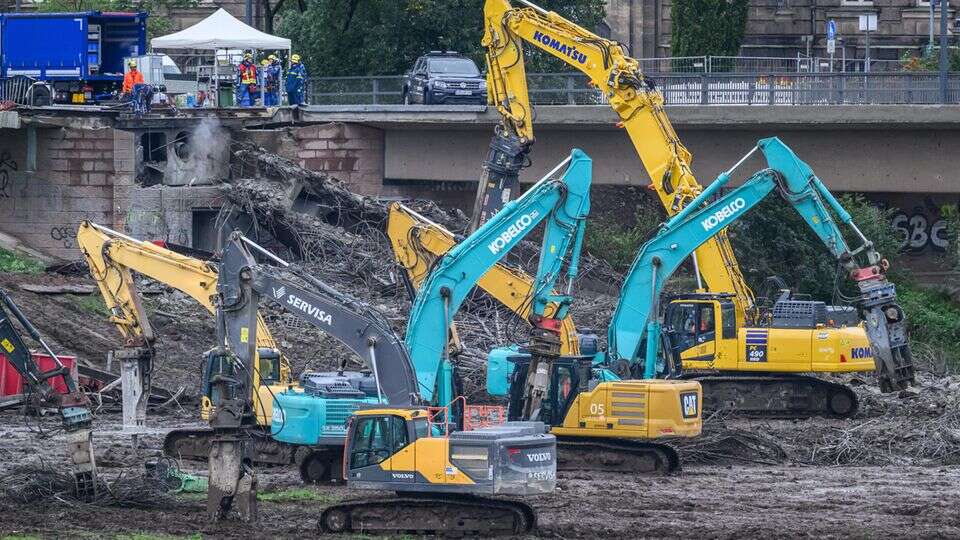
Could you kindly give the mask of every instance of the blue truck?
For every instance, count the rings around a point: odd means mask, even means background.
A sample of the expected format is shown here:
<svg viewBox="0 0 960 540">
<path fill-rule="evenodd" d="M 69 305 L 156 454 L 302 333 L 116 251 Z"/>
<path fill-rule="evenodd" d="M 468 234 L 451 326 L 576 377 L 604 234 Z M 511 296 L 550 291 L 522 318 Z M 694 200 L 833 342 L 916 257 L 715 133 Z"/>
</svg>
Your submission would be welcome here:
<svg viewBox="0 0 960 540">
<path fill-rule="evenodd" d="M 147 12 L 129 13 L 89 11 L 70 13 L 0 13 L 0 52 L 2 56 L 0 75 L 4 78 L 23 76 L 47 83 L 52 93 L 52 101 L 59 103 L 93 103 L 108 98 L 121 87 L 124 75 L 124 59 L 146 53 L 146 30 Z"/>
</svg>

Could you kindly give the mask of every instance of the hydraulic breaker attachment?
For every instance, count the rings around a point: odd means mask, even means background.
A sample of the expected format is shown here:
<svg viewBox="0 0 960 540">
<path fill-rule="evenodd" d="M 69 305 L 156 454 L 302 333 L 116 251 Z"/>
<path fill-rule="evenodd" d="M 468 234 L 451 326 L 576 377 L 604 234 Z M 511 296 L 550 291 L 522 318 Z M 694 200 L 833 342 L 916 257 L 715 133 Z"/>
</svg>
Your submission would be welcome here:
<svg viewBox="0 0 960 540">
<path fill-rule="evenodd" d="M 122 405 L 122 421 L 123 431 L 132 435 L 135 441 L 138 434 L 146 427 L 146 414 L 150 391 L 153 352 L 151 348 L 145 347 L 131 347 L 114 351 L 114 359 L 120 361 L 121 371 Z"/>
<path fill-rule="evenodd" d="M 484 163 L 476 197 L 471 226 L 471 231 L 475 230 L 495 214 L 508 202 L 519 194 L 519 174 L 526 161 L 529 145 L 520 138 L 504 129 L 500 129 L 491 139 L 489 151 Z"/>
<path fill-rule="evenodd" d="M 523 405 L 523 418 L 535 421 L 542 421 L 550 425 L 556 411 L 550 410 L 550 400 L 546 399 L 552 375 L 554 363 L 560 356 L 560 337 L 558 331 L 560 321 L 552 319 L 540 319 L 535 321 L 530 337 L 529 347 L 531 358 L 525 385 Z"/>
<path fill-rule="evenodd" d="M 242 521 L 257 521 L 257 503 L 256 498 L 257 480 L 256 475 L 250 464 L 251 460 L 248 454 L 249 446 L 242 432 L 233 432 L 229 431 L 221 434 L 212 441 L 208 464 L 209 470 L 207 507 L 208 515 L 214 519 L 226 519 L 234 508 Z"/>
</svg>

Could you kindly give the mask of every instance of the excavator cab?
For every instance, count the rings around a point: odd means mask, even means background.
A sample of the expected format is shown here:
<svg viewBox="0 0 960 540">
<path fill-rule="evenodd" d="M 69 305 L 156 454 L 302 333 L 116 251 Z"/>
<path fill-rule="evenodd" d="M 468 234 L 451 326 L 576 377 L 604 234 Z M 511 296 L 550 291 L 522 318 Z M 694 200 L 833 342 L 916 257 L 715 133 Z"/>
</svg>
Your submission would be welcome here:
<svg viewBox="0 0 960 540">
<path fill-rule="evenodd" d="M 596 384 L 591 377 L 593 358 L 582 357 L 562 357 L 555 361 L 550 376 L 547 392 L 547 398 L 541 402 L 539 420 L 551 426 L 561 425 L 576 397 L 583 390 L 589 389 Z M 524 381 L 526 380 L 530 361 L 530 355 L 517 355 L 509 360 L 514 364 L 509 389 L 508 420 L 521 420 L 524 394 Z"/>
<path fill-rule="evenodd" d="M 215 349 L 206 353 L 201 381 L 203 407 L 201 409 L 201 417 L 206 420 L 213 413 L 211 407 L 217 407 L 225 401 L 236 398 L 235 391 L 241 387 L 238 377 L 244 377 L 243 373 L 236 373 L 235 367 L 236 363 L 234 358 L 218 354 Z M 261 386 L 278 384 L 281 379 L 281 358 L 278 349 L 258 348 L 258 366 L 257 373 Z"/>
<path fill-rule="evenodd" d="M 708 369 L 712 367 L 718 356 L 723 356 L 731 345 L 736 348 L 737 331 L 735 306 L 732 295 L 718 294 L 693 294 L 674 297 L 665 310 L 662 334 L 664 338 L 665 352 L 671 360 L 665 364 L 676 364 L 677 358 L 687 369 Z"/>
</svg>

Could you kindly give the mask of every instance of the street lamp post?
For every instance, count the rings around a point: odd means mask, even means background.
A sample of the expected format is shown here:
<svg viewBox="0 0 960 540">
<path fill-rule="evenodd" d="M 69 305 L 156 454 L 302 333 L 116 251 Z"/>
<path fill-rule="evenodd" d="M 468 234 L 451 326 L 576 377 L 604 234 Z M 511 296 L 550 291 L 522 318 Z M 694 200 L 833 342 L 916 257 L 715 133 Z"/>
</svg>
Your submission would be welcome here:
<svg viewBox="0 0 960 540">
<path fill-rule="evenodd" d="M 947 103 L 948 98 L 947 77 L 949 65 L 948 32 L 947 27 L 948 5 L 948 0 L 940 0 L 941 17 L 940 18 L 940 50 L 939 67 L 940 103 Z"/>
</svg>

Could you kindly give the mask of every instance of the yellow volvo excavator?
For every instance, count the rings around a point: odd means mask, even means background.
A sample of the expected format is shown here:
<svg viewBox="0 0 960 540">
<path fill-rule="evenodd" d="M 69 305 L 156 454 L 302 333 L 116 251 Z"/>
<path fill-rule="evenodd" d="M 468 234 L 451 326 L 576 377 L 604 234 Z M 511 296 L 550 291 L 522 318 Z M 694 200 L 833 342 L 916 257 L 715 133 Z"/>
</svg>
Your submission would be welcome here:
<svg viewBox="0 0 960 540">
<path fill-rule="evenodd" d="M 210 264 L 169 250 L 152 243 L 141 241 L 92 222 L 84 221 L 78 226 L 77 241 L 103 297 L 112 322 L 117 326 L 125 341 L 124 349 L 115 352 L 115 357 L 123 363 L 133 364 L 133 370 L 140 378 L 141 398 L 137 400 L 137 417 L 143 423 L 148 393 L 144 391 L 149 385 L 153 362 L 155 334 L 150 324 L 132 272 L 145 275 L 189 295 L 212 314 L 216 310 L 213 301 L 217 293 L 217 269 Z M 254 372 L 253 398 L 257 423 L 263 430 L 263 436 L 257 445 L 256 461 L 271 464 L 287 464 L 293 461 L 293 448 L 279 444 L 269 438 L 274 396 L 288 388 L 292 384 L 289 364 L 280 352 L 262 317 L 258 317 L 257 352 L 259 369 Z M 209 437 L 213 434 L 208 428 L 172 430 L 165 439 L 164 448 L 168 455 L 189 459 L 206 460 L 209 452 Z M 200 417 L 206 421 L 214 411 L 210 393 L 210 380 L 216 365 L 204 365 L 204 383 Z"/>
<path fill-rule="evenodd" d="M 476 208 L 481 219 L 496 212 L 503 191 L 516 191 L 519 173 L 534 140 L 533 110 L 528 93 L 522 46 L 524 40 L 585 74 L 622 120 L 618 125 L 626 130 L 651 180 L 651 186 L 671 217 L 681 211 L 703 190 L 691 170 L 692 155 L 681 143 L 664 111 L 663 96 L 618 43 L 599 36 L 528 1 L 518 0 L 524 7 L 513 8 L 508 0 L 485 0 L 483 44 L 487 52 L 489 99 L 503 117 L 493 138 L 478 193 Z M 697 348 L 682 355 L 687 376 L 695 376 L 704 385 L 705 409 L 740 411 L 769 416 L 800 417 L 815 414 L 850 416 L 856 411 L 856 397 L 849 388 L 802 374 L 813 372 L 839 373 L 872 371 L 877 368 L 865 327 L 847 312 L 838 309 L 825 315 L 806 328 L 768 329 L 770 355 L 761 373 L 754 364 L 746 371 L 737 356 L 708 354 L 717 347 L 708 337 L 697 343 Z M 778 309 L 759 309 L 755 296 L 743 278 L 725 230 L 697 248 L 692 257 L 696 277 L 706 294 L 696 300 L 731 305 L 737 326 L 768 328 Z M 838 410 L 796 407 L 797 387 L 813 395 L 843 393 L 849 406 Z M 909 380 L 881 380 L 881 390 L 890 391 L 908 386 Z M 690 298 L 679 298 L 673 313 L 690 313 Z M 836 344 L 826 358 L 820 349 L 824 341 Z M 797 302 L 784 295 L 780 299 L 785 307 Z M 616 366 L 622 373 L 630 366 Z"/>
</svg>

